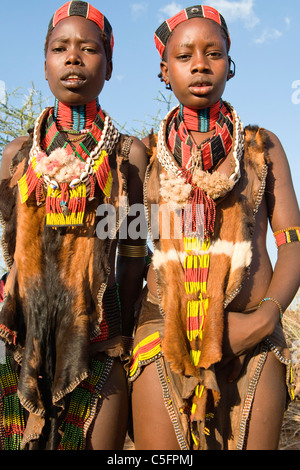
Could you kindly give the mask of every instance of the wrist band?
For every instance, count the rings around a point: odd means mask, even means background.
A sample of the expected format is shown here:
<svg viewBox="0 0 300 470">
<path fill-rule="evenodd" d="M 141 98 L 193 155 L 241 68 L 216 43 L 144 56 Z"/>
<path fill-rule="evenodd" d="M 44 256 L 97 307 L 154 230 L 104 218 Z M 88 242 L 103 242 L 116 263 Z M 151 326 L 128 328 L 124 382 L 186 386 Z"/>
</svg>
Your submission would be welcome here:
<svg viewBox="0 0 300 470">
<path fill-rule="evenodd" d="M 280 319 L 282 319 L 283 315 L 283 309 L 281 305 L 278 300 L 274 299 L 276 298 L 267 297 L 265 298 L 263 298 L 260 302 L 258 306 L 258 309 L 264 301 L 270 301 L 274 302 L 277 306 L 279 310 L 280 314 Z"/>
<path fill-rule="evenodd" d="M 118 244 L 118 252 L 119 256 L 130 257 L 136 258 L 141 257 L 146 257 L 148 253 L 147 245 L 138 245 L 138 246 L 122 244 Z"/>
<path fill-rule="evenodd" d="M 279 230 L 273 233 L 276 243 L 277 247 L 282 246 L 280 245 L 284 244 L 300 241 L 300 227 L 289 227 L 291 228 L 287 228 Z"/>
</svg>

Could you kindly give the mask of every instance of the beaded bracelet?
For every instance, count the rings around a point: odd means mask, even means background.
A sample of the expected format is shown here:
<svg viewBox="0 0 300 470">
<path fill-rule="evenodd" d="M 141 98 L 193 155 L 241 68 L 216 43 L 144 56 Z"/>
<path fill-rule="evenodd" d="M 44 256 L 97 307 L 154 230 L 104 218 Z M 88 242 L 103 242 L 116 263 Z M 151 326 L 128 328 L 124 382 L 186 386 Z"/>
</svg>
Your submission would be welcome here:
<svg viewBox="0 0 300 470">
<path fill-rule="evenodd" d="M 288 228 L 282 229 L 275 232 L 273 234 L 275 238 L 276 244 L 278 248 L 283 244 L 285 244 L 300 241 L 300 227 L 290 227 Z"/>
<path fill-rule="evenodd" d="M 274 299 L 276 298 L 266 297 L 267 298 L 263 298 L 260 302 L 258 306 L 258 309 L 264 301 L 273 301 L 277 306 L 279 310 L 280 314 L 280 319 L 282 319 L 283 315 L 283 309 L 281 305 L 278 300 Z"/>
</svg>

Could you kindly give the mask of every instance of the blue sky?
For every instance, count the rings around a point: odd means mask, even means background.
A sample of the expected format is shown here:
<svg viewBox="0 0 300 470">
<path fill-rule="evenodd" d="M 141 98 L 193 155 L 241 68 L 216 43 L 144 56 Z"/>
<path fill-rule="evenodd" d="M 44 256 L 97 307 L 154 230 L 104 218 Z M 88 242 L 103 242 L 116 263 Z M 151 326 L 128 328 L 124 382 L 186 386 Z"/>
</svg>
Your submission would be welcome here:
<svg viewBox="0 0 300 470">
<path fill-rule="evenodd" d="M 202 2 L 217 8 L 225 17 L 229 28 L 232 42 L 231 55 L 236 64 L 236 77 L 228 83 L 224 96 L 236 109 L 244 124 L 258 124 L 274 132 L 280 139 L 288 155 L 298 199 L 300 195 L 299 179 L 300 175 L 299 139 L 300 89 L 300 53 L 299 30 L 300 4 L 299 0 L 212 0 Z M 168 93 L 157 77 L 159 70 L 159 56 L 154 45 L 153 34 L 160 23 L 183 8 L 197 4 L 189 1 L 147 0 L 113 0 L 107 1 L 93 0 L 92 4 L 104 13 L 112 24 L 115 40 L 113 79 L 107 82 L 100 98 L 101 105 L 116 121 L 130 129 L 142 127 L 142 122 L 151 123 L 151 119 L 161 107 L 161 119 L 166 111 L 156 100 L 159 92 Z M 44 65 L 43 48 L 48 23 L 54 11 L 65 2 L 55 0 L 9 0 L 0 4 L 0 42 L 1 46 L 0 77 L 0 96 L 4 85 L 9 92 L 20 86 L 26 92 L 33 81 L 37 90 L 54 103 L 44 77 Z"/>
</svg>

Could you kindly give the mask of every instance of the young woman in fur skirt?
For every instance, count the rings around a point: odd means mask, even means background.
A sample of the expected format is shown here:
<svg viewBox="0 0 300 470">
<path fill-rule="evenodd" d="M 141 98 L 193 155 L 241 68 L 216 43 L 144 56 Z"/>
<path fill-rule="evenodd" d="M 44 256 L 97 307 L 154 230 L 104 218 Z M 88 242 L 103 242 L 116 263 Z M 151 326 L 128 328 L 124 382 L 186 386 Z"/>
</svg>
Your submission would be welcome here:
<svg viewBox="0 0 300 470">
<path fill-rule="evenodd" d="M 4 223 L 3 248 L 9 272 L 6 281 L 0 316 L 1 355 L 0 362 L 0 449 L 58 449 L 62 450 L 101 449 L 122 449 L 127 429 L 128 403 L 126 375 L 121 361 L 130 350 L 135 302 L 141 292 L 147 242 L 143 238 L 130 239 L 124 229 L 115 273 L 116 247 L 120 225 L 133 221 L 128 211 L 133 204 L 143 204 L 143 179 L 148 159 L 145 146 L 135 138 L 121 135 L 106 112 L 102 110 L 98 98 L 106 81 L 111 77 L 114 40 L 111 25 L 101 12 L 88 3 L 79 0 L 66 3 L 56 11 L 50 22 L 45 47 L 45 75 L 55 100 L 54 106 L 44 110 L 37 120 L 31 136 L 17 139 L 6 146 L 2 159 L 0 194 L 0 211 Z"/>
<path fill-rule="evenodd" d="M 281 317 L 297 292 L 300 276 L 300 217 L 287 159 L 279 140 L 272 132 L 257 126 L 243 127 L 234 106 L 222 100 L 225 85 L 234 75 L 234 64 L 229 55 L 230 36 L 224 19 L 214 8 L 197 5 L 185 9 L 163 23 L 156 31 L 155 42 L 161 58 L 161 77 L 179 101 L 179 106 L 172 110 L 162 122 L 158 135 L 149 137 L 147 144 L 152 155 L 145 179 L 145 206 L 154 246 L 154 254 L 148 274 L 147 287 L 140 311 L 130 371 L 132 387 L 134 441 L 137 449 L 277 449 L 284 410 L 293 393 L 291 386 L 291 363 L 281 324 Z M 266 247 L 268 221 L 272 228 L 278 248 L 278 259 L 273 271 Z"/>
</svg>

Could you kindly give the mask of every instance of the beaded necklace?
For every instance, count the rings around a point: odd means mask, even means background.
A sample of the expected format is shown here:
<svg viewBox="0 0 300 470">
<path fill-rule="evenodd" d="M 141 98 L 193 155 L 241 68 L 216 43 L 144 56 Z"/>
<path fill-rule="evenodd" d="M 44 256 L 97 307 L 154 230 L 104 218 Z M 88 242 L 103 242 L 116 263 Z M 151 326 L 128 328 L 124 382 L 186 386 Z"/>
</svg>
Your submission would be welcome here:
<svg viewBox="0 0 300 470">
<path fill-rule="evenodd" d="M 222 105 L 222 100 L 220 100 L 210 108 L 199 109 L 195 109 L 184 106 L 180 103 L 179 109 L 179 113 L 180 117 L 184 122 L 187 130 L 190 131 L 208 132 L 214 129 L 219 118 L 221 108 L 224 113 L 226 108 Z"/>
<path fill-rule="evenodd" d="M 119 133 L 112 123 L 111 119 L 97 105 L 97 112 L 91 127 L 86 133 L 83 140 L 74 148 L 58 128 L 55 118 L 56 114 L 54 108 L 48 108 L 41 113 L 35 126 L 32 149 L 31 147 L 28 169 L 18 183 L 20 192 L 21 202 L 25 203 L 34 190 L 38 206 L 43 203 L 43 190 L 46 189 L 46 224 L 53 227 L 82 225 L 86 207 L 86 198 L 94 199 L 96 181 L 106 197 L 110 197 L 112 178 L 109 163 L 109 156 L 119 138 Z M 47 123 L 42 134 L 43 122 Z"/>
<path fill-rule="evenodd" d="M 204 113 L 189 113 L 187 127 L 185 123 L 186 109 L 178 107 L 171 111 L 162 123 L 158 134 L 157 151 L 157 157 L 165 172 L 161 174 L 160 187 L 160 194 L 165 201 L 175 203 L 177 196 L 182 212 L 183 239 L 185 254 L 184 264 L 185 282 L 185 290 L 190 299 L 187 303 L 187 337 L 190 343 L 190 358 L 193 365 L 197 367 L 200 361 L 201 351 L 201 344 L 205 328 L 205 321 L 209 304 L 209 296 L 207 292 L 207 284 L 210 260 L 209 253 L 211 240 L 214 230 L 216 211 L 214 199 L 223 196 L 231 189 L 240 177 L 240 161 L 244 148 L 244 140 L 242 123 L 234 109 L 228 104 L 220 102 L 218 115 L 215 113 L 216 107 L 212 110 L 208 110 Z M 209 129 L 215 121 L 215 135 L 203 143 L 199 154 L 192 153 L 193 142 L 186 127 L 195 128 L 199 120 L 199 114 L 203 120 L 209 115 L 203 128 Z M 225 176 L 218 172 L 209 172 L 221 158 L 228 155 L 231 149 L 234 162 L 234 169 L 230 177 Z M 195 388 L 195 396 L 200 397 L 203 392 L 203 386 Z M 205 158 L 204 151 L 204 145 L 209 148 L 209 158 Z M 191 413 L 191 420 L 196 410 L 196 406 L 194 402 Z M 224 146 L 222 152 L 219 151 L 220 144 Z M 214 188 L 218 185 L 219 189 Z"/>
<path fill-rule="evenodd" d="M 57 125 L 57 127 L 60 131 L 64 131 L 70 134 L 83 134 L 87 132 L 87 130 L 91 128 L 94 122 L 96 116 L 100 107 L 98 99 L 94 100 L 86 105 L 76 106 L 69 106 L 55 99 L 55 102 L 53 111 L 54 119 Z"/>
<path fill-rule="evenodd" d="M 171 120 L 168 126 L 168 139 L 167 143 L 169 148 L 178 164 L 186 168 L 190 168 L 192 164 L 202 169 L 207 170 L 213 167 L 228 154 L 232 146 L 233 124 L 231 114 L 224 104 L 222 99 L 211 108 L 207 108 L 202 110 L 192 110 L 181 105 Z M 203 141 L 199 147 L 195 143 L 189 131 L 194 131 L 205 132 L 214 130 L 214 136 Z"/>
<path fill-rule="evenodd" d="M 42 147 L 48 156 L 49 154 L 58 148 L 65 148 L 68 154 L 73 154 L 81 160 L 84 161 L 90 156 L 90 153 L 97 144 L 101 138 L 104 127 L 105 116 L 101 108 L 93 108 L 96 112 L 93 119 L 90 123 L 90 129 L 81 129 L 82 133 L 85 134 L 83 141 L 78 143 L 74 149 L 70 144 L 68 139 L 63 135 L 59 127 L 61 127 L 66 133 L 72 133 L 73 127 L 67 128 L 67 125 L 73 126 L 67 119 L 62 119 L 61 112 L 57 115 L 54 111 L 62 110 L 64 111 L 63 116 L 67 116 L 67 109 L 69 109 L 69 116 L 76 116 L 75 108 L 80 108 L 78 107 L 69 107 L 64 105 L 60 105 L 50 109 L 48 118 L 46 124 L 45 135 L 42 143 Z M 80 116 L 77 115 L 77 122 L 80 122 Z M 86 118 L 81 121 L 86 123 Z M 96 99 L 93 103 L 96 105 Z M 60 116 L 59 120 L 56 119 Z"/>
</svg>

